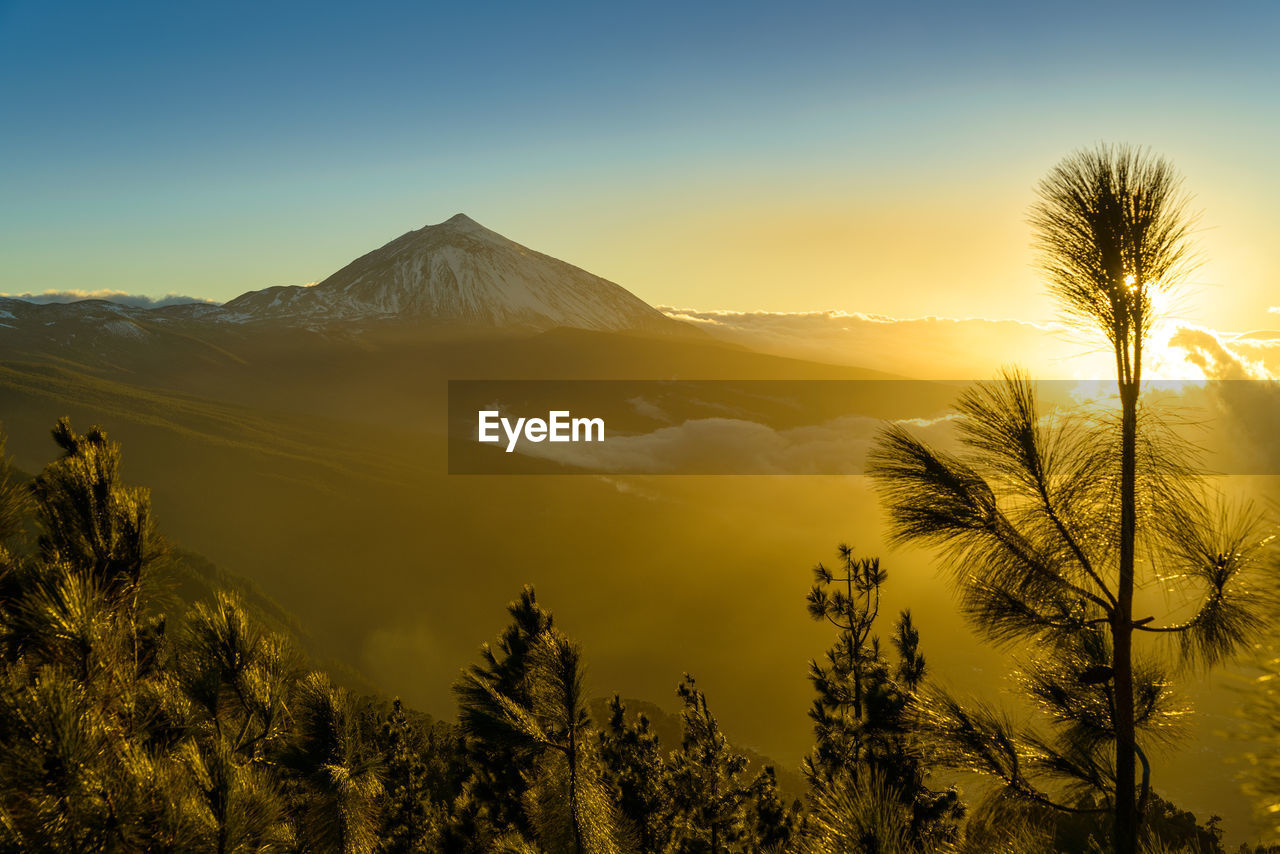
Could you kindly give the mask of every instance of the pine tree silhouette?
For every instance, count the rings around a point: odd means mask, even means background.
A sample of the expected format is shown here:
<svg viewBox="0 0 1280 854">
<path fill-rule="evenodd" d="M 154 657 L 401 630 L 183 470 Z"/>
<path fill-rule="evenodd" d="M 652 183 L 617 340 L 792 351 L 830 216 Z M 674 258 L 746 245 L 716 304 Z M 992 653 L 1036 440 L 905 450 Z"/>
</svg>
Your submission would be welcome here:
<svg viewBox="0 0 1280 854">
<path fill-rule="evenodd" d="M 459 720 L 467 739 L 468 760 L 473 769 L 472 779 L 468 782 L 468 796 L 496 827 L 509 828 L 524 835 L 533 831 L 521 806 L 526 788 L 526 779 L 532 770 L 532 756 L 522 747 L 474 736 L 478 727 L 485 727 L 491 701 L 490 688 L 521 706 L 529 704 L 526 681 L 529 649 L 536 638 L 553 628 L 553 616 L 538 605 L 534 589 L 525 586 L 518 599 L 507 605 L 511 622 L 498 639 L 496 648 L 486 644 L 481 647 L 481 663 L 469 666 L 454 687 L 459 704 Z"/>
<path fill-rule="evenodd" d="M 595 750 L 598 740 L 588 712 L 584 668 L 579 647 L 550 626 L 522 644 L 523 678 L 510 694 L 500 690 L 500 679 L 481 667 L 469 670 L 456 688 L 463 703 L 463 724 L 469 739 L 493 753 L 506 749 L 528 761 L 521 798 L 529 831 L 526 837 L 536 839 L 547 851 L 580 854 L 607 854 L 619 850 L 617 821 Z M 521 604 L 512 606 L 514 615 L 523 603 L 533 603 L 533 592 L 527 588 Z"/>
<path fill-rule="evenodd" d="M 609 703 L 610 717 L 600 734 L 600 758 L 621 813 L 629 822 L 635 838 L 637 854 L 663 854 L 670 840 L 673 806 L 666 777 L 665 755 L 646 715 L 640 713 L 631 724 L 625 721 L 626 707 L 616 694 Z"/>
<path fill-rule="evenodd" d="M 871 790 L 858 784 L 867 773 L 875 773 L 879 790 L 902 799 L 911 811 L 909 838 L 915 844 L 936 844 L 954 840 L 963 810 L 955 788 L 935 793 L 926 783 L 925 753 L 912 719 L 917 693 L 926 673 L 925 657 L 919 650 L 919 635 L 907 610 L 900 615 L 892 639 L 900 660 L 894 669 L 882 654 L 878 637 L 873 634 L 880 607 L 881 588 L 888 576 L 877 558 L 856 558 L 851 547 L 841 544 L 837 550 L 839 563 L 835 571 L 820 563 L 814 569 L 815 582 L 807 598 L 810 616 L 837 628 L 836 642 L 827 650 L 824 662 L 810 661 L 810 679 L 817 694 L 810 712 L 817 744 L 802 766 L 814 792 L 850 787 L 868 797 Z M 827 801 L 838 802 L 839 798 L 827 793 Z"/>
<path fill-rule="evenodd" d="M 694 678 L 687 674 L 676 691 L 682 702 L 683 739 L 679 749 L 671 754 L 669 775 L 674 809 L 672 850 L 680 854 L 715 854 L 739 850 L 738 845 L 747 834 L 746 820 L 751 784 L 743 778 L 748 760 L 731 747 L 709 708 L 704 692 L 697 688 Z"/>
<path fill-rule="evenodd" d="M 1183 664 L 1212 665 L 1229 657 L 1254 636 L 1262 623 L 1247 582 L 1261 540 L 1252 514 L 1230 514 L 1215 506 L 1188 464 L 1186 448 L 1140 405 L 1144 346 L 1155 317 L 1153 297 L 1176 286 L 1188 270 L 1190 226 L 1175 173 L 1166 162 L 1133 149 L 1102 147 L 1068 157 L 1042 182 L 1032 218 L 1050 287 L 1072 319 L 1106 339 L 1115 357 L 1119 418 L 1049 417 L 1040 411 L 1032 382 L 1015 372 L 966 392 L 958 405 L 963 456 L 928 448 L 899 426 L 885 432 L 872 456 L 871 468 L 893 520 L 896 539 L 940 545 L 958 578 L 964 611 L 991 641 L 1035 651 L 1025 665 L 1025 691 L 1047 714 L 1053 734 L 1017 733 L 999 713 L 943 697 L 932 708 L 934 726 L 951 751 L 950 761 L 999 776 L 1013 793 L 1067 810 L 1078 809 L 1032 782 L 1035 774 L 1067 784 L 1066 796 L 1091 791 L 1114 817 L 1113 847 L 1120 854 L 1136 852 L 1142 811 L 1150 792 L 1150 763 L 1136 736 L 1151 740 L 1166 732 L 1174 707 L 1167 673 L 1155 654 L 1137 655 L 1134 635 L 1175 638 Z M 1134 612 L 1143 569 L 1182 592 L 1191 616 L 1161 621 Z"/>
</svg>

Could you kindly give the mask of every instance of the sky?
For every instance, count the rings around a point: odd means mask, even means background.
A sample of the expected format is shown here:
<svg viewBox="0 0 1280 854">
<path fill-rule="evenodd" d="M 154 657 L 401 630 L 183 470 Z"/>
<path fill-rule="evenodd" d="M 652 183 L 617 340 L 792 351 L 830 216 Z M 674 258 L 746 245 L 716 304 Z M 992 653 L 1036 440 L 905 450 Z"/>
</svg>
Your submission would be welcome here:
<svg viewBox="0 0 1280 854">
<path fill-rule="evenodd" d="M 1148 145 L 1180 169 L 1198 212 L 1203 259 L 1182 310 L 1188 321 L 1237 332 L 1273 325 L 1280 260 L 1269 250 L 1280 219 L 1280 112 L 1273 108 L 1280 77 L 1280 7 L 1268 3 L 1202 4 L 855 3 L 365 3 L 77 3 L 0 1 L 0 293 L 113 289 L 153 297 L 176 293 L 221 300 L 265 286 L 313 282 L 402 233 L 464 212 L 491 229 L 617 282 L 653 304 L 698 311 L 775 312 L 843 311 L 882 315 L 1051 319 L 1056 311 L 1035 274 L 1026 215 L 1037 181 L 1066 153 L 1102 141 Z"/>
<path fill-rule="evenodd" d="M 1038 356 L 1037 374 L 1076 376 L 1077 344 L 1047 353 L 1042 334 L 1057 312 L 1035 273 L 1026 216 L 1037 182 L 1067 153 L 1103 141 L 1150 146 L 1186 175 L 1204 260 L 1178 309 L 1185 324 L 1238 332 L 1279 327 L 1280 201 L 1280 3 L 949 2 L 517 3 L 77 2 L 0 0 L 0 294 L 109 290 L 152 299 L 178 294 L 223 301 L 251 289 L 314 282 L 401 234 L 464 212 L 492 230 L 617 282 L 647 301 L 773 352 L 866 365 L 892 350 L 902 371 L 915 376 L 982 377 L 1009 354 Z M 1174 325 L 1170 361 L 1191 353 L 1212 376 L 1280 376 L 1280 337 L 1223 338 Z M 769 494 L 759 506 L 804 507 Z"/>
</svg>

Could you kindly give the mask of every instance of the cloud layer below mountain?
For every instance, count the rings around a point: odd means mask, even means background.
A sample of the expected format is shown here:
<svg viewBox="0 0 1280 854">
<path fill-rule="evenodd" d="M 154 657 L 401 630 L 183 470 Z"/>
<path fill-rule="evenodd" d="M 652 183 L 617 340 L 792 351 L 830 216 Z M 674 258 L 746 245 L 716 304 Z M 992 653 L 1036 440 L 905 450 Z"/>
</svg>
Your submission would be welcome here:
<svg viewBox="0 0 1280 854">
<path fill-rule="evenodd" d="M 1036 323 L 1004 319 L 928 317 L 907 319 L 829 311 L 802 313 L 695 311 L 664 308 L 665 313 L 695 324 L 718 338 L 779 355 L 860 366 L 925 379 L 983 380 L 997 375 L 1003 367 L 1016 365 L 1036 379 L 1102 380 L 1104 397 L 1115 373 L 1105 346 L 1062 323 Z M 1280 412 L 1280 331 L 1229 332 L 1210 329 L 1187 322 L 1168 322 L 1153 332 L 1146 352 L 1144 379 L 1195 381 L 1175 394 L 1177 407 L 1209 430 L 1202 437 L 1210 470 L 1247 474 L 1280 474 L 1280 451 L 1274 447 Z M 812 435 L 766 434 L 717 425 L 721 443 L 727 431 L 740 440 L 754 439 L 754 452 L 765 468 L 793 471 L 826 464 L 825 444 Z M 866 441 L 865 433 L 844 422 L 835 433 L 843 444 L 834 455 L 855 454 Z M 687 429 L 677 434 L 645 437 L 648 450 L 662 441 L 689 443 L 693 438 Z"/>
<path fill-rule="evenodd" d="M 1065 326 L 1054 323 L 1043 324 L 1007 319 L 925 317 L 903 318 L 836 311 L 820 311 L 800 313 L 703 311 L 662 307 L 668 315 L 691 323 L 716 337 L 776 355 L 873 368 L 913 377 L 935 379 L 970 379 L 990 376 L 1004 364 L 1023 363 L 1032 358 L 1036 364 L 1026 366 L 1039 376 L 1074 377 L 1073 357 L 1088 351 L 1088 346 L 1072 340 Z"/>
<path fill-rule="evenodd" d="M 665 313 L 693 324 L 718 338 L 777 355 L 871 368 L 923 379 L 983 379 L 996 375 L 1003 367 L 1016 365 L 1039 379 L 1109 379 L 1114 369 L 1104 344 L 1061 322 L 1040 323 L 1010 319 L 929 317 L 903 318 L 835 311 L 797 313 L 706 311 L 662 307 Z M 1153 334 L 1145 362 L 1148 377 L 1167 379 L 1269 379 L 1280 377 L 1280 331 L 1222 332 L 1180 322 L 1167 323 Z"/>
</svg>

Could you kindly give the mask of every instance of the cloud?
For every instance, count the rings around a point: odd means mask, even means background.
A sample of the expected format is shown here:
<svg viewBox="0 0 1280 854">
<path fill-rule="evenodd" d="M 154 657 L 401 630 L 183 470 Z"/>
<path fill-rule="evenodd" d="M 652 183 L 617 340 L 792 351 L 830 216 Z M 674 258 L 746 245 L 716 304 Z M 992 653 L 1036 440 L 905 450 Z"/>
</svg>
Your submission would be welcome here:
<svg viewBox="0 0 1280 854">
<path fill-rule="evenodd" d="M 1264 331 L 1229 333 L 1193 327 L 1181 327 L 1170 341 L 1170 346 L 1184 349 L 1189 361 L 1199 367 L 1210 382 L 1198 394 L 1198 402 L 1214 427 L 1204 444 L 1214 470 L 1233 473 L 1280 474 L 1280 448 L 1274 440 L 1280 432 L 1280 364 L 1280 332 Z M 1194 390 L 1188 389 L 1185 398 L 1197 397 Z"/>
<path fill-rule="evenodd" d="M 633 407 L 637 414 L 654 420 L 659 422 L 670 423 L 672 419 L 669 415 L 656 404 L 641 397 L 636 397 L 626 401 Z"/>
<path fill-rule="evenodd" d="M 719 338 L 776 355 L 877 370 L 909 377 L 936 380 L 968 380 L 994 378 L 1005 366 L 1016 365 L 1037 379 L 1112 379 L 1115 366 L 1104 341 L 1090 339 L 1086 333 L 1059 322 L 1040 323 L 1002 318 L 893 317 L 836 311 L 796 312 L 752 312 L 706 311 L 662 307 L 667 315 L 690 323 Z M 1182 324 L 1167 324 L 1156 327 L 1145 355 L 1144 376 L 1159 379 L 1233 378 L 1280 379 L 1280 331 L 1224 332 Z"/>
<path fill-rule="evenodd" d="M 990 377 L 1011 362 L 1017 362 L 1040 378 L 1071 378 L 1098 370 L 1097 362 L 1079 358 L 1098 348 L 1080 342 L 1065 325 L 1008 319 L 927 317 L 903 318 L 836 311 L 795 312 L 750 312 L 706 311 L 660 307 L 667 315 L 690 323 L 722 339 L 776 355 L 866 368 L 912 377 L 932 379 L 978 379 Z"/>
<path fill-rule="evenodd" d="M 123 291 L 107 289 L 93 290 L 72 290 L 49 290 L 38 294 L 28 293 L 0 293 L 0 297 L 18 299 L 38 304 L 58 303 L 63 304 L 86 300 L 103 300 L 131 307 L 147 309 L 193 303 L 218 304 L 211 300 L 171 293 L 159 298 L 141 294 L 130 294 Z"/>
<path fill-rule="evenodd" d="M 1185 326 L 1178 328 L 1169 341 L 1169 347 L 1184 350 L 1187 361 L 1199 367 L 1208 379 L 1223 380 L 1280 380 L 1280 331 L 1259 330 L 1243 333 L 1224 332 L 1196 327 Z"/>
<path fill-rule="evenodd" d="M 779 429 L 758 422 L 728 418 L 701 418 L 639 434 L 609 436 L 604 443 L 519 443 L 516 452 L 599 473 L 661 474 L 840 475 L 863 474 L 868 450 L 887 423 L 882 419 L 850 414 L 812 425 Z M 931 419 L 911 419 L 902 423 L 910 425 L 914 434 L 937 446 L 953 445 L 952 415 L 944 415 Z"/>
<path fill-rule="evenodd" d="M 1203 329 L 1184 327 L 1179 329 L 1169 341 L 1170 346 L 1181 347 L 1186 353 L 1187 360 L 1202 370 L 1207 378 L 1217 380 L 1237 380 L 1251 378 L 1251 372 L 1240 357 L 1227 348 L 1217 334 Z"/>
</svg>

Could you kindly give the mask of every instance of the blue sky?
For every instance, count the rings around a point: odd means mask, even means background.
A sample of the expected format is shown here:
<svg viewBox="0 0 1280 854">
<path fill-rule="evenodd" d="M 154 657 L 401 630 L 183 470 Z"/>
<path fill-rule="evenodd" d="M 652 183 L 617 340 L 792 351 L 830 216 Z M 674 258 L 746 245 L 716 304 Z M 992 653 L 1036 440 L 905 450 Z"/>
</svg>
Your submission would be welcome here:
<svg viewBox="0 0 1280 854">
<path fill-rule="evenodd" d="M 1204 216 L 1206 322 L 1241 327 L 1265 312 L 1279 267 L 1267 249 L 1277 220 L 1277 8 L 1260 2 L 1212 9 L 1189 5 L 1026 4 L 628 4 L 97 4 L 0 2 L 0 292 L 111 288 L 156 295 L 174 291 L 220 299 L 263 286 L 314 281 L 399 234 L 463 211 L 505 235 L 616 280 L 651 302 L 706 309 L 871 311 L 907 316 L 933 313 L 1039 317 L 1052 313 L 1030 269 L 1025 213 L 1035 180 L 1070 150 L 1102 139 L 1152 145 L 1181 168 Z"/>
</svg>

